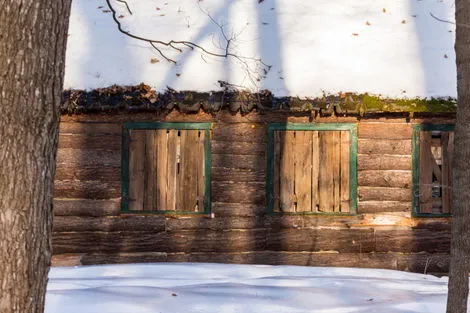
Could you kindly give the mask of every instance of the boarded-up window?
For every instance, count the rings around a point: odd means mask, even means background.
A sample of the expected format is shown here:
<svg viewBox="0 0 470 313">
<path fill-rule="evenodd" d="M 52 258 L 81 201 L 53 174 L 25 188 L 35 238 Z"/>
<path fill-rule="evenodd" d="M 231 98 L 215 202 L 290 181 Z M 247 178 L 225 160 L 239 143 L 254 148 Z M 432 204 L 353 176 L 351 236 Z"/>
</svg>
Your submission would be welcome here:
<svg viewBox="0 0 470 313">
<path fill-rule="evenodd" d="M 354 213 L 355 209 L 352 201 L 351 188 L 355 183 L 355 178 L 351 174 L 351 169 L 355 170 L 355 163 L 351 160 L 352 134 L 350 130 L 295 130 L 273 130 L 272 139 L 273 148 L 272 161 L 272 212 L 325 213 Z"/>
<path fill-rule="evenodd" d="M 131 211 L 174 212 L 197 213 L 207 213 L 208 191 L 206 161 L 208 157 L 207 141 L 209 131 L 197 129 L 128 129 L 128 186 L 127 209 Z"/>
<path fill-rule="evenodd" d="M 427 126 L 428 130 L 419 130 L 419 174 L 418 178 L 419 182 L 418 197 L 418 214 L 449 214 L 451 211 L 451 184 L 452 180 L 451 173 L 451 162 L 453 151 L 453 141 L 454 133 L 450 130 L 432 130 L 430 125 Z"/>
</svg>

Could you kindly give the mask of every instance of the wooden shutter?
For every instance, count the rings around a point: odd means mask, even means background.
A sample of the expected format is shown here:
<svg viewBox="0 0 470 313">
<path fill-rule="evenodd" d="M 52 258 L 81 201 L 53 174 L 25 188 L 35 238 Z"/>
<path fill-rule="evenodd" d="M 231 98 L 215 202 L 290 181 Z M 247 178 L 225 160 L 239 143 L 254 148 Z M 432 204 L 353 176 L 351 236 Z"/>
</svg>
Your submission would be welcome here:
<svg viewBox="0 0 470 313">
<path fill-rule="evenodd" d="M 350 212 L 350 148 L 351 144 L 349 131 L 274 131 L 274 150 L 273 211 L 278 212 Z"/>
<path fill-rule="evenodd" d="M 453 132 L 435 131 L 420 131 L 420 153 L 419 198 L 419 213 L 435 214 L 450 213 L 451 197 L 451 184 L 452 180 L 451 173 L 451 162 L 453 150 Z"/>
<path fill-rule="evenodd" d="M 205 132 L 197 130 L 187 130 L 160 129 L 156 130 L 130 130 L 131 135 L 129 149 L 129 196 L 130 200 L 129 207 L 132 212 L 141 210 L 152 211 L 196 212 L 204 210 L 205 180 L 204 156 Z"/>
</svg>

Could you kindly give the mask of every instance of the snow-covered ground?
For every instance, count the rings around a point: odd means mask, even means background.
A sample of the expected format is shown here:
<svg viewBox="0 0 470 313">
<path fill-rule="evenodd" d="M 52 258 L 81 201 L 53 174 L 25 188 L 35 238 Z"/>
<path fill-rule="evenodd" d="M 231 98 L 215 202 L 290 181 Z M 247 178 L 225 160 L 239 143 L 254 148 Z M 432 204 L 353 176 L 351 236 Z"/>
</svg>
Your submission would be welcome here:
<svg viewBox="0 0 470 313">
<path fill-rule="evenodd" d="M 456 72 L 454 47 L 454 0 L 317 0 L 313 1 L 295 0 L 109 0 L 114 13 L 105 0 L 73 0 L 66 59 L 65 88 L 88 89 L 104 87 L 114 84 L 138 84 L 143 82 L 162 92 L 169 86 L 175 89 L 203 91 L 220 89 L 219 80 L 253 90 L 268 89 L 278 96 L 284 95 L 318 97 L 324 93 L 353 92 L 366 92 L 392 97 L 407 97 L 456 96 Z M 147 42 L 127 36 L 118 31 L 118 22 L 124 32 L 154 41 L 155 46 L 176 64 L 167 60 Z M 193 42 L 207 51 L 177 42 L 172 48 L 161 43 L 173 41 Z M 233 55 L 226 58 L 213 56 L 224 53 L 229 39 L 228 52 Z"/>
<path fill-rule="evenodd" d="M 75 267 L 56 267 L 51 269 L 46 302 L 46 313 L 234 313 L 294 313 L 321 312 L 325 313 L 366 312 L 394 313 L 403 312 L 445 312 L 445 306 L 447 290 L 447 278 L 388 270 L 370 269 L 248 265 L 189 263 L 160 263 Z"/>
</svg>

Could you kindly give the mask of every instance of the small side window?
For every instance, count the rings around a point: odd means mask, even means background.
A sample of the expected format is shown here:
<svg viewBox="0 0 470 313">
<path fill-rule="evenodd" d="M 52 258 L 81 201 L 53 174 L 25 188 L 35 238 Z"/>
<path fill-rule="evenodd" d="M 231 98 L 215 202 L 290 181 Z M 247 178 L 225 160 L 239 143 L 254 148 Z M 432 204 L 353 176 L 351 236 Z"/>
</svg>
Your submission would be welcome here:
<svg viewBox="0 0 470 313">
<path fill-rule="evenodd" d="M 454 130 L 454 125 L 443 125 L 425 124 L 423 125 L 415 125 L 413 135 L 413 145 L 414 149 L 413 154 L 413 206 L 415 215 L 422 216 L 438 216 L 449 215 L 451 212 L 451 194 L 452 178 L 451 165 L 453 152 Z"/>
<path fill-rule="evenodd" d="M 351 214 L 356 213 L 356 153 L 357 149 L 356 128 L 355 124 L 292 124 L 272 124 L 269 128 L 269 139 L 268 192 L 269 210 L 273 213 L 304 213 Z"/>
<path fill-rule="evenodd" d="M 174 213 L 209 213 L 210 203 L 210 149 L 209 134 L 210 124 L 196 123 L 130 123 L 125 125 L 124 131 L 123 158 L 123 212 Z"/>
</svg>

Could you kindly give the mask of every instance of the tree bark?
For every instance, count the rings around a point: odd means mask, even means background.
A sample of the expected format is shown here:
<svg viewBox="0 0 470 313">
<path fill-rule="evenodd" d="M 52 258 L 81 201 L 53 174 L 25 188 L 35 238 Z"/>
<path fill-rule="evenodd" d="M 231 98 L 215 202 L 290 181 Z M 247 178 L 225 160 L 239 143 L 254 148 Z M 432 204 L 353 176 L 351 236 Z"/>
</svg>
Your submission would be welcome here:
<svg viewBox="0 0 470 313">
<path fill-rule="evenodd" d="M 60 96 L 63 84 L 65 54 L 70 6 L 70 0 L 4 0 L 0 12 L 0 312 L 5 313 L 43 312 L 48 271 L 51 257 L 52 187 L 55 170 L 55 158 L 57 146 Z"/>
<path fill-rule="evenodd" d="M 466 0 L 456 0 L 455 4 L 456 12 L 456 41 L 455 45 L 457 69 L 457 79 L 458 105 L 454 140 L 453 173 L 452 230 L 451 253 L 447 307 L 447 313 L 466 313 L 469 288 L 470 243 L 470 171 L 468 171 L 468 163 L 470 159 L 470 39 L 470 2 Z"/>
</svg>

